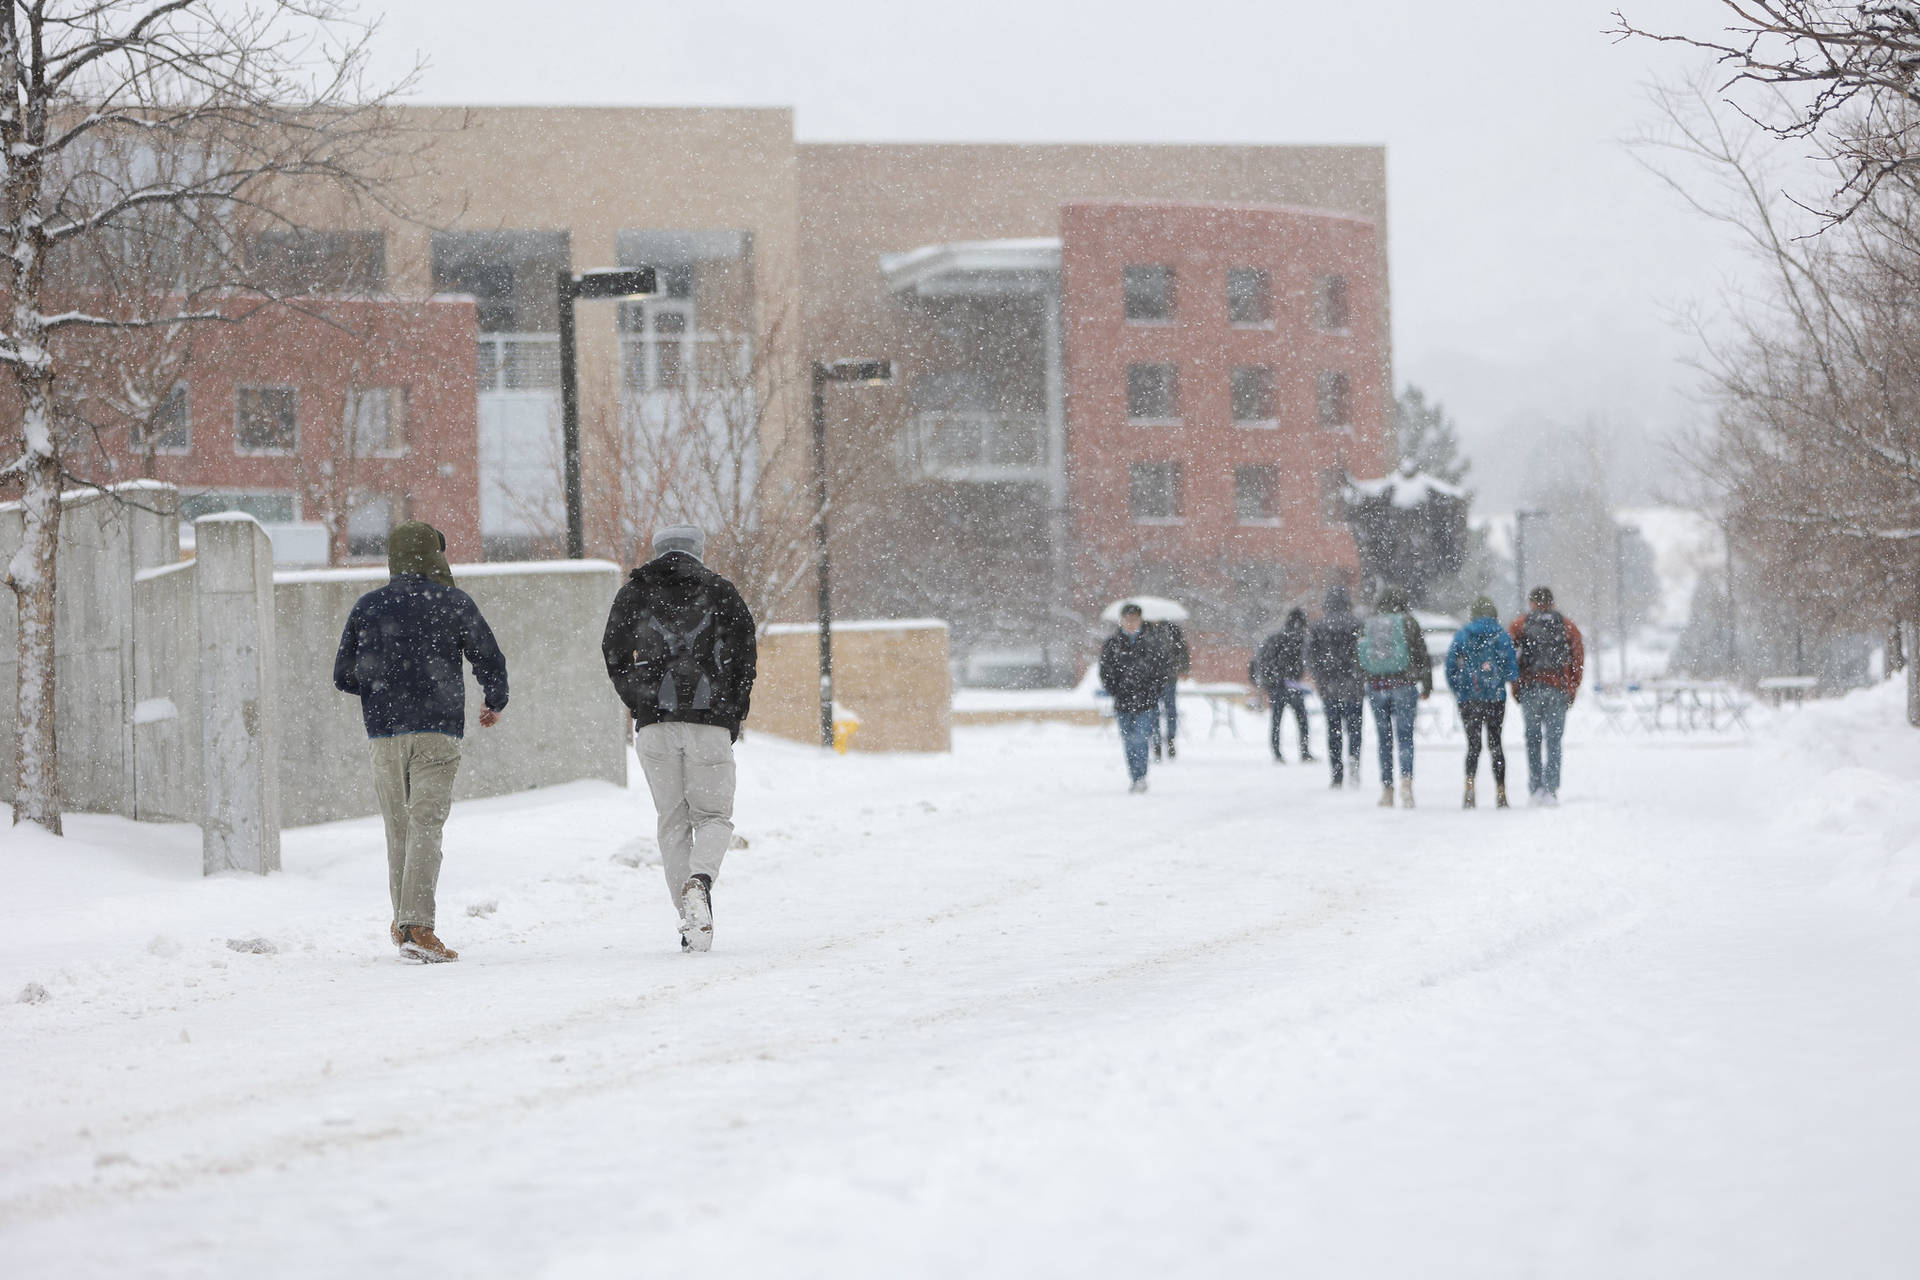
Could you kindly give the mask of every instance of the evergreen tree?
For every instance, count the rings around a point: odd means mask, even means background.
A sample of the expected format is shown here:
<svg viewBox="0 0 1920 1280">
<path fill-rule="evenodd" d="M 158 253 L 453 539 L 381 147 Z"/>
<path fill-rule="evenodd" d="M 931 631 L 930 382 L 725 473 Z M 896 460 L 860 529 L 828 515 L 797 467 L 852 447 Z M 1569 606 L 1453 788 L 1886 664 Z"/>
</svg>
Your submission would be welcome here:
<svg viewBox="0 0 1920 1280">
<path fill-rule="evenodd" d="M 1463 484 L 1472 462 L 1462 453 L 1454 420 L 1437 401 L 1429 402 L 1423 390 L 1408 384 L 1395 403 L 1395 425 L 1398 456 L 1402 472 L 1420 472 L 1454 485 Z"/>
</svg>

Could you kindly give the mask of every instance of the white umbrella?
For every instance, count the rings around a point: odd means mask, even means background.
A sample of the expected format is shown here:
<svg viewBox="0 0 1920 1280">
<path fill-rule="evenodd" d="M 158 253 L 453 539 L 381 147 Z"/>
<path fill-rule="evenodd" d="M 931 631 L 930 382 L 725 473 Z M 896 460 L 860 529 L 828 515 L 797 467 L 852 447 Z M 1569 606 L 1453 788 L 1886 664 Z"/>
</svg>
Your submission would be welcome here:
<svg viewBox="0 0 1920 1280">
<path fill-rule="evenodd" d="M 1115 601 L 1104 610 L 1101 616 L 1103 621 L 1117 625 L 1120 621 L 1121 610 L 1124 604 L 1131 603 L 1139 605 L 1142 611 L 1144 620 L 1154 622 L 1165 621 L 1184 622 L 1190 619 L 1189 611 L 1177 601 L 1154 596 L 1136 595 Z"/>
</svg>

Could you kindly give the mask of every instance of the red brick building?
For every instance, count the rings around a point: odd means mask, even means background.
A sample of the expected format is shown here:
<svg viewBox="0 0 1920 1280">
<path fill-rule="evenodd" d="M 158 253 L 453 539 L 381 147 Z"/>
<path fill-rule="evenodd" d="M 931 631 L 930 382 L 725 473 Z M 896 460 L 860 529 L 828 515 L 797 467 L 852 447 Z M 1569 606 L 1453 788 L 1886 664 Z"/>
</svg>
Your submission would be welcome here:
<svg viewBox="0 0 1920 1280">
<path fill-rule="evenodd" d="M 1076 582 L 1084 609 L 1135 591 L 1177 597 L 1192 606 L 1196 677 L 1243 679 L 1248 640 L 1283 602 L 1314 602 L 1331 579 L 1358 570 L 1354 543 L 1330 502 L 1346 474 L 1380 474 L 1390 467 L 1385 317 L 1375 227 L 1369 220 L 1319 211 L 1252 205 L 1109 201 L 1067 204 L 1061 212 L 1068 483 L 1075 524 Z"/>
<path fill-rule="evenodd" d="M 178 484 L 186 516 L 227 509 L 247 510 L 269 525 L 324 525 L 333 561 L 380 556 L 391 525 L 410 518 L 426 519 L 447 533 L 451 557 L 472 560 L 481 558 L 476 404 L 475 307 L 471 300 L 324 300 L 261 310 L 234 324 L 203 323 L 193 331 L 191 355 L 151 431 L 110 437 L 114 470 Z"/>
</svg>

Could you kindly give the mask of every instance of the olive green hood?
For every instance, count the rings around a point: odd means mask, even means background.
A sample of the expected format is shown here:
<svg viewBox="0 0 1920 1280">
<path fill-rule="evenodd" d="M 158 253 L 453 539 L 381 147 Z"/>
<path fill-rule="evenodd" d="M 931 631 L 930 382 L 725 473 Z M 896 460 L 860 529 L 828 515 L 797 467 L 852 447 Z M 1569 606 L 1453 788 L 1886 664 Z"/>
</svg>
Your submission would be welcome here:
<svg viewBox="0 0 1920 1280">
<path fill-rule="evenodd" d="M 454 583 L 449 564 L 444 553 L 445 537 L 432 526 L 422 521 L 409 521 L 398 526 L 390 533 L 387 544 L 390 573 L 394 575 L 408 574 L 423 576 L 450 588 Z"/>
<path fill-rule="evenodd" d="M 1395 584 L 1388 584 L 1382 587 L 1378 597 L 1376 609 L 1381 613 L 1407 613 L 1411 607 L 1410 597 L 1406 589 Z"/>
</svg>

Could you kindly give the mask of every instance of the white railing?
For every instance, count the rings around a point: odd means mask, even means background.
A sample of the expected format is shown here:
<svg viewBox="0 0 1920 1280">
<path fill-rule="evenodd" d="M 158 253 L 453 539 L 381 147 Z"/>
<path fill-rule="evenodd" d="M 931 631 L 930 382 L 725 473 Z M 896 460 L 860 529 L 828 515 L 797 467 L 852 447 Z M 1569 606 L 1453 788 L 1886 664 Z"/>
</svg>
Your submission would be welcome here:
<svg viewBox="0 0 1920 1280">
<path fill-rule="evenodd" d="M 1000 481 L 1036 481 L 1046 479 L 1049 473 L 1047 418 L 1043 416 L 971 411 L 927 411 L 914 415 L 905 434 L 904 462 L 910 474 L 923 478 L 981 482 Z"/>
<path fill-rule="evenodd" d="M 624 392 L 653 392 L 691 390 L 702 387 L 722 389 L 741 385 L 751 370 L 751 344 L 735 334 L 697 332 L 691 333 L 622 336 L 620 340 L 621 386 Z"/>
<path fill-rule="evenodd" d="M 560 383 L 559 338 L 555 333 L 483 333 L 478 336 L 478 389 L 480 393 L 537 390 L 558 390 Z"/>
</svg>

